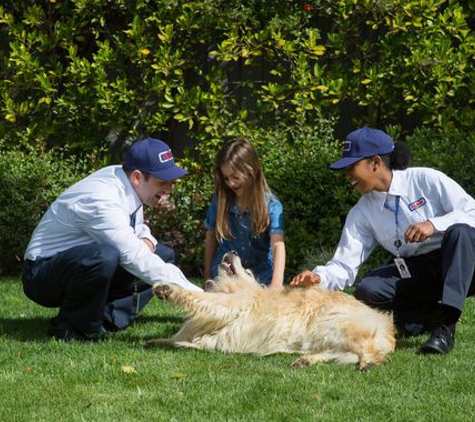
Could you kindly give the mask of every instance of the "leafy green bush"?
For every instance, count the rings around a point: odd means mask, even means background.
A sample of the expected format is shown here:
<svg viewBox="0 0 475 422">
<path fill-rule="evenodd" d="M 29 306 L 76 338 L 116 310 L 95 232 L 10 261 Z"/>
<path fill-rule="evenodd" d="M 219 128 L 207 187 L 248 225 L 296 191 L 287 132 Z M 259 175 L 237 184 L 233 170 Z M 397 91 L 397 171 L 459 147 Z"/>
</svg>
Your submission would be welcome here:
<svg viewBox="0 0 475 422">
<path fill-rule="evenodd" d="M 23 261 L 23 253 L 34 229 L 44 212 L 52 201 L 66 188 L 85 175 L 91 164 L 85 161 L 66 157 L 63 152 L 54 152 L 36 149 L 27 146 L 13 150 L 4 148 L 4 144 L 0 143 L 0 201 L 3 205 L 0 209 L 0 273 L 6 273 L 19 270 Z"/>
<path fill-rule="evenodd" d="M 473 128 L 475 124 L 474 98 L 472 94 L 474 88 L 475 36 L 473 24 L 475 5 L 471 2 L 448 0 L 403 0 L 387 1 L 365 0 L 360 1 L 346 0 L 322 0 L 316 2 L 311 20 L 324 34 L 326 52 L 324 57 L 325 75 L 331 80 L 342 79 L 340 99 L 357 106 L 361 114 L 359 120 L 378 126 L 404 122 L 406 127 L 423 124 L 441 128 L 456 127 Z"/>
<path fill-rule="evenodd" d="M 348 183 L 345 181 L 342 173 L 329 170 L 328 165 L 341 155 L 341 142 L 334 139 L 332 121 L 321 120 L 319 124 L 311 128 L 304 127 L 278 130 L 262 133 L 261 145 L 262 162 L 270 185 L 283 204 L 286 233 L 287 265 L 288 273 L 294 273 L 300 268 L 307 252 L 333 247 L 339 239 L 341 227 L 347 212 L 355 200 Z"/>
<path fill-rule="evenodd" d="M 473 169 L 473 157 L 475 157 L 475 133 L 461 130 L 442 131 L 438 130 L 423 128 L 418 128 L 412 135 L 407 137 L 406 141 L 411 150 L 412 159 L 411 166 L 433 167 L 445 173 L 456 181 L 470 194 L 475 197 L 475 173 Z"/>
<path fill-rule="evenodd" d="M 0 8 L 0 110 L 0 136 L 29 128 L 30 141 L 46 140 L 49 145 L 68 145 L 83 151 L 94 151 L 110 133 L 122 133 L 121 139 L 154 133 L 165 139 L 186 135 L 201 152 L 212 151 L 224 136 L 233 135 L 235 123 L 257 128 L 271 128 L 278 124 L 312 126 L 322 116 L 340 116 L 346 124 L 351 121 L 379 126 L 401 122 L 409 130 L 422 122 L 431 126 L 474 129 L 475 34 L 473 27 L 474 3 L 452 0 L 395 0 L 391 1 L 315 0 L 305 2 L 278 0 L 264 4 L 256 0 L 210 0 L 195 2 L 124 0 L 93 0 L 37 1 L 18 0 L 4 2 Z"/>
<path fill-rule="evenodd" d="M 132 137 L 139 137 L 144 133 L 167 133 L 175 128 L 188 128 L 189 137 L 197 141 L 217 143 L 232 120 L 239 119 L 249 124 L 275 118 L 275 100 L 263 100 L 267 104 L 252 112 L 262 94 L 252 90 L 261 86 L 262 56 L 269 57 L 271 68 L 294 68 L 297 61 L 301 63 L 291 77 L 295 80 L 300 79 L 302 70 L 306 72 L 306 80 L 312 80 L 312 64 L 321 54 L 322 50 L 317 48 L 318 30 L 305 30 L 307 19 L 302 11 L 289 6 L 288 1 L 279 0 L 263 8 L 260 1 L 221 0 L 183 3 L 180 7 L 170 0 L 162 0 L 152 3 L 141 1 L 75 0 L 58 2 L 17 0 L 0 7 L 0 30 L 4 38 L 0 59 L 5 70 L 0 81 L 0 103 L 4 119 L 0 123 L 0 132 L 14 132 L 28 125 L 32 138 L 46 139 L 50 145 L 69 145 L 90 151 L 111 132 L 120 132 Z M 276 112 L 286 119 L 294 119 L 294 114 L 314 110 L 317 102 L 322 102 L 329 94 L 312 93 L 314 100 L 302 102 L 296 97 L 307 96 L 302 80 L 295 94 L 287 95 L 286 103 L 292 106 L 290 113 Z M 264 97 L 273 96 L 271 85 L 266 85 Z M 293 53 L 300 43 L 304 49 L 298 57 Z M 272 78 L 278 77 L 269 71 L 263 71 Z M 285 90 L 293 90 L 294 81 Z"/>
</svg>

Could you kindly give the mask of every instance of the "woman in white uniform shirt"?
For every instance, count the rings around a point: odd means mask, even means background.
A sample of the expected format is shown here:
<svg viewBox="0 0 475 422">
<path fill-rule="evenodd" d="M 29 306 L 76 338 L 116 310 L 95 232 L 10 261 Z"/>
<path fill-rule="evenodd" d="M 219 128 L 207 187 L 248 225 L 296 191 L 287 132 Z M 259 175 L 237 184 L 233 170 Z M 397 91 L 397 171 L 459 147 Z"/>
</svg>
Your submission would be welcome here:
<svg viewBox="0 0 475 422">
<path fill-rule="evenodd" d="M 358 270 L 378 244 L 395 256 L 393 261 L 372 271 L 356 284 L 355 296 L 370 306 L 393 311 L 396 324 L 403 333 L 409 335 L 418 335 L 428 331 L 431 335 L 420 349 L 421 353 L 446 354 L 453 348 L 456 324 L 462 311 L 465 299 L 473 290 L 472 280 L 475 267 L 475 200 L 464 191 L 461 186 L 441 172 L 428 168 L 409 168 L 409 152 L 403 144 L 393 143 L 390 136 L 379 130 L 364 127 L 349 134 L 343 143 L 343 157 L 329 167 L 334 170 L 344 169 L 350 182 L 362 196 L 348 214 L 340 241 L 334 256 L 326 265 L 316 267 L 311 271 L 303 271 L 292 280 L 291 284 L 309 286 L 318 283 L 330 289 L 341 289 L 354 284 Z"/>
</svg>

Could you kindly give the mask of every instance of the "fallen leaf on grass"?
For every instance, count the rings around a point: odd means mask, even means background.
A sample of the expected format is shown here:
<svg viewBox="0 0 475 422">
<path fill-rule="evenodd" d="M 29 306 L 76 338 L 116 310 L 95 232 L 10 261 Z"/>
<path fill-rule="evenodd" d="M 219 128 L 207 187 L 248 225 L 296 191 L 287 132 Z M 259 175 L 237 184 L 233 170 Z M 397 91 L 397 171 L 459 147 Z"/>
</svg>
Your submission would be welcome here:
<svg viewBox="0 0 475 422">
<path fill-rule="evenodd" d="M 136 369 L 132 366 L 131 366 L 126 365 L 121 367 L 121 371 L 124 373 L 131 374 L 135 374 L 137 373 Z"/>
<path fill-rule="evenodd" d="M 172 373 L 172 378 L 175 379 L 182 379 L 186 377 L 186 374 L 180 373 L 174 373 L 173 375 Z"/>
</svg>

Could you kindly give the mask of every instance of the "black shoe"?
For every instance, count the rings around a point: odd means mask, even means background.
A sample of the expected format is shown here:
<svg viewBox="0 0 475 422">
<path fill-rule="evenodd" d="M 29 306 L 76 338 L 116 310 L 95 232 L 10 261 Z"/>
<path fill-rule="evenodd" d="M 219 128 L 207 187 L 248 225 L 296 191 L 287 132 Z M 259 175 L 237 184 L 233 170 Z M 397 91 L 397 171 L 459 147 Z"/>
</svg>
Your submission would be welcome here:
<svg viewBox="0 0 475 422">
<path fill-rule="evenodd" d="M 106 339 L 112 332 L 104 327 L 102 325 L 99 332 L 89 332 L 81 333 L 90 341 L 98 341 Z"/>
<path fill-rule="evenodd" d="M 50 337 L 67 342 L 74 341 L 72 340 L 83 342 L 91 342 L 103 339 L 107 331 L 101 327 L 101 331 L 97 333 L 85 333 L 78 330 L 73 327 L 66 321 L 65 321 L 59 317 L 55 317 L 51 319 L 50 326 L 47 333 Z"/>
<path fill-rule="evenodd" d="M 419 351 L 423 354 L 440 354 L 442 355 L 447 354 L 451 351 L 454 346 L 455 331 L 450 329 L 443 325 L 438 327 L 432 332 L 430 337 L 421 347 Z"/>
<path fill-rule="evenodd" d="M 50 326 L 47 333 L 50 337 L 67 342 L 74 340 L 81 341 L 89 341 L 87 337 L 79 331 L 74 328 L 70 324 L 59 317 L 51 318 Z"/>
</svg>

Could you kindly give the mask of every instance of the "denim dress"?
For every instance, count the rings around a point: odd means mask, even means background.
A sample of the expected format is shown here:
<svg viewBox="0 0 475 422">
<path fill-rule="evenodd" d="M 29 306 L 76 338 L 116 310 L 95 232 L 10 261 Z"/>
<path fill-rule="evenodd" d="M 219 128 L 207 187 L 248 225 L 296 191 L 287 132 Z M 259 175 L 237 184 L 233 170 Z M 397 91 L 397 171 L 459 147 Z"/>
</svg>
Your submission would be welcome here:
<svg viewBox="0 0 475 422">
<path fill-rule="evenodd" d="M 234 201 L 231 204 L 229 214 L 230 222 L 230 227 L 233 238 L 224 240 L 218 243 L 217 250 L 213 258 L 211 268 L 211 274 L 214 279 L 218 274 L 218 267 L 226 253 L 233 250 L 237 252 L 242 262 L 243 267 L 252 270 L 254 274 L 258 279 L 260 283 L 268 285 L 272 281 L 273 267 L 273 256 L 270 239 L 270 236 L 276 234 L 284 234 L 283 217 L 283 208 L 281 202 L 274 196 L 270 194 L 266 196 L 267 208 L 270 219 L 269 227 L 257 237 L 252 235 L 251 226 L 250 213 L 248 209 L 241 213 Z M 216 232 L 216 223 L 217 209 L 218 205 L 216 196 L 214 196 L 208 209 L 204 225 L 206 230 Z"/>
</svg>

